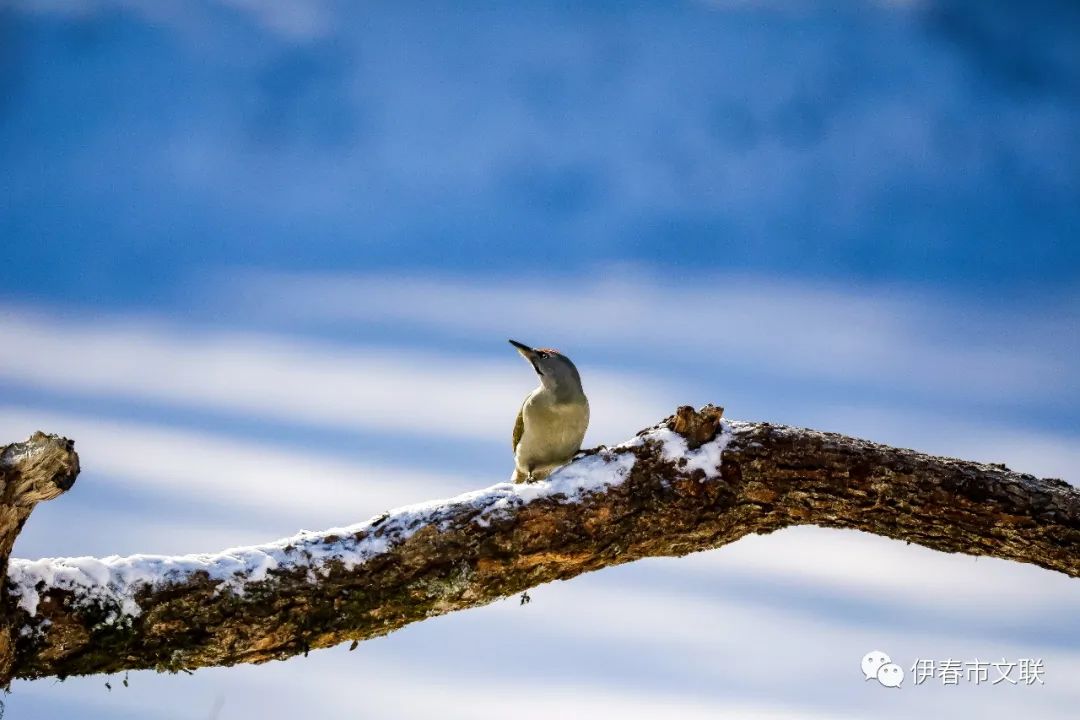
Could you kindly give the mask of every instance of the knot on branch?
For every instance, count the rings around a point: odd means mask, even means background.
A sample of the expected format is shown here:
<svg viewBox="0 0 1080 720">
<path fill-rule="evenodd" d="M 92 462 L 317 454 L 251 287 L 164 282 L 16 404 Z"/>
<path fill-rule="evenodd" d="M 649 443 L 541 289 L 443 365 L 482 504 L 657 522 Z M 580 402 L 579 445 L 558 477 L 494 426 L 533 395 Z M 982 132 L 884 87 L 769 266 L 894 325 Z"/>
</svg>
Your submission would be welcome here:
<svg viewBox="0 0 1080 720">
<path fill-rule="evenodd" d="M 719 431 L 724 408 L 709 403 L 697 410 L 688 405 L 678 407 L 676 413 L 668 418 L 666 422 L 667 427 L 685 438 L 689 449 L 693 450 L 713 440 Z"/>
<path fill-rule="evenodd" d="M 79 458 L 74 449 L 74 441 L 55 435 L 47 434 L 39 431 L 23 442 L 11 444 L 0 448 L 0 504 L 11 506 L 31 507 L 36 503 L 55 498 L 72 487 L 79 472 Z"/>
</svg>

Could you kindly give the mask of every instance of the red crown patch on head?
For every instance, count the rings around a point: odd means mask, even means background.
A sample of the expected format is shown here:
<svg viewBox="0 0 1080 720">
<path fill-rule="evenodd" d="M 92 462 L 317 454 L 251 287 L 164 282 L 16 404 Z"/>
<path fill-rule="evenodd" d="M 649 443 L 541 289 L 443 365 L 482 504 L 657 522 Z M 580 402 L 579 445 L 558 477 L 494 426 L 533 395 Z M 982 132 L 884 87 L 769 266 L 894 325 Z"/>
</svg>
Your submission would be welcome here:
<svg viewBox="0 0 1080 720">
<path fill-rule="evenodd" d="M 536 351 L 551 354 L 561 354 L 557 349 L 551 348 L 538 348 Z"/>
</svg>

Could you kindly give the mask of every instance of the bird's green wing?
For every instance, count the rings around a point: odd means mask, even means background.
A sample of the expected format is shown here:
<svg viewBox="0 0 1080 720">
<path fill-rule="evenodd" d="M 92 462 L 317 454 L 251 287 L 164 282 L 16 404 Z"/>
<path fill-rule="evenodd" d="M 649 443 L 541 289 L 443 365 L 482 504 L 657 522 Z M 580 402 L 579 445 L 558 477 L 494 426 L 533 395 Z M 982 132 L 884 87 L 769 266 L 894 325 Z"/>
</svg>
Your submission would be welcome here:
<svg viewBox="0 0 1080 720">
<path fill-rule="evenodd" d="M 520 409 L 516 419 L 513 432 L 512 445 L 514 451 L 516 452 L 516 449 L 523 435 L 524 431 L 523 407 Z"/>
</svg>

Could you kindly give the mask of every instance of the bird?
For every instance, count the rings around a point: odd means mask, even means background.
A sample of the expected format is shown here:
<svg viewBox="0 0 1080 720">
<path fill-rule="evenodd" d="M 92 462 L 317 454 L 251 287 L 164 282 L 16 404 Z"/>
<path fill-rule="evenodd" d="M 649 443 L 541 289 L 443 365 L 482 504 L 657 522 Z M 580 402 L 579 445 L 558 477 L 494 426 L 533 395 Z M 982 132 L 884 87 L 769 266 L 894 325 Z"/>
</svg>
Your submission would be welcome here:
<svg viewBox="0 0 1080 720">
<path fill-rule="evenodd" d="M 522 404 L 515 422 L 512 442 L 515 464 L 513 482 L 518 483 L 539 481 L 570 461 L 579 450 L 588 426 L 590 410 L 588 400 L 583 390 L 579 373 L 572 361 L 557 350 L 546 348 L 535 349 L 514 340 L 508 342 L 530 363 L 537 374 L 540 385 L 527 395 Z"/>
</svg>

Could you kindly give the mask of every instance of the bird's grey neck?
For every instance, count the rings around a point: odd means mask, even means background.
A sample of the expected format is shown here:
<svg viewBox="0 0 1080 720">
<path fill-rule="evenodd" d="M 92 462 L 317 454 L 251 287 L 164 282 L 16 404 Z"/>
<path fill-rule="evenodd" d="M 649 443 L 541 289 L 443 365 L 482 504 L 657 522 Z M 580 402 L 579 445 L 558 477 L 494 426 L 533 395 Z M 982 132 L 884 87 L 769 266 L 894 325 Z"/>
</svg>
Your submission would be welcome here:
<svg viewBox="0 0 1080 720">
<path fill-rule="evenodd" d="M 561 383 L 541 383 L 538 391 L 550 397 L 554 402 L 561 403 L 567 403 L 578 402 L 584 399 L 585 395 L 580 384 Z"/>
</svg>

